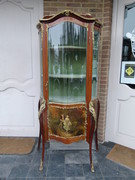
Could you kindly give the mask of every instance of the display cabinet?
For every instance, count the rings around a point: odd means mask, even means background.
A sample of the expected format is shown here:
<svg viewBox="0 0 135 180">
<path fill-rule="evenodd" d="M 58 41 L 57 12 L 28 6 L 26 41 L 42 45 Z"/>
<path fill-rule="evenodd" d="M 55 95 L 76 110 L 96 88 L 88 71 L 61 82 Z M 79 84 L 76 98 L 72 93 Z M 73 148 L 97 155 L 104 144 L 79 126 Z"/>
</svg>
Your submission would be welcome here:
<svg viewBox="0 0 135 180">
<path fill-rule="evenodd" d="M 79 15 L 69 10 L 66 10 L 58 14 L 50 16 L 45 16 L 42 20 L 41 18 L 38 27 L 40 36 L 41 52 L 41 99 L 39 103 L 40 134 L 39 139 L 39 147 L 40 145 L 40 139 L 42 135 L 42 159 L 40 169 L 44 168 L 43 167 L 44 153 L 44 145 L 48 140 L 53 139 L 67 144 L 81 140 L 86 140 L 90 145 L 90 156 L 91 170 L 94 171 L 91 152 L 92 141 L 94 130 L 96 126 L 96 112 L 94 108 L 93 104 L 90 103 L 92 99 L 97 97 L 96 89 L 97 89 L 98 45 L 101 25 L 98 20 L 94 18 L 89 14 Z M 99 101 L 95 101 L 97 105 L 94 107 L 97 107 Z M 98 108 L 99 111 L 99 105 Z"/>
</svg>

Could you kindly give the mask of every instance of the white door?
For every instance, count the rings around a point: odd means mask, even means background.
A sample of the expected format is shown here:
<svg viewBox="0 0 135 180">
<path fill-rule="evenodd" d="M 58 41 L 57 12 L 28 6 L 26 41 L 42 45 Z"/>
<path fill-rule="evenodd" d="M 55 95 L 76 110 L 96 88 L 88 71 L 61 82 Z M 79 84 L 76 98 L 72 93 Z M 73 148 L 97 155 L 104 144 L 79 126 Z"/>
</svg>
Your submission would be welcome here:
<svg viewBox="0 0 135 180">
<path fill-rule="evenodd" d="M 40 93 L 40 71 L 39 48 L 39 42 L 38 31 L 36 26 L 40 19 L 43 15 L 43 4 L 42 0 L 1 0 L 0 3 L 0 136 L 37 136 L 39 127 L 37 106 Z"/>
<path fill-rule="evenodd" d="M 109 85 L 107 115 L 106 136 L 106 140 L 114 142 L 131 148 L 135 149 L 135 72 L 134 74 L 135 68 L 135 59 L 133 51 L 132 53 L 133 48 L 131 45 L 131 38 L 133 31 L 135 27 L 135 0 L 115 0 L 114 3 L 113 12 L 112 35 L 112 40 L 111 55 L 110 66 Z"/>
</svg>

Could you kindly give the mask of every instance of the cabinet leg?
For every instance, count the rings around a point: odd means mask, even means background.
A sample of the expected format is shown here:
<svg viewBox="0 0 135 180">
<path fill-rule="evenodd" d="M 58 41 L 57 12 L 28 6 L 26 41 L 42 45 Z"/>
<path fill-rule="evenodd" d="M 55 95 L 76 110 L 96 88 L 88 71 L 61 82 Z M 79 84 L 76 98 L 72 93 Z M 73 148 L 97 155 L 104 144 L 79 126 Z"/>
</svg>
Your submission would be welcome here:
<svg viewBox="0 0 135 180">
<path fill-rule="evenodd" d="M 42 171 L 43 169 L 44 160 L 45 146 L 45 137 L 43 133 L 42 138 L 42 158 L 40 163 L 40 167 L 39 170 Z"/>
<path fill-rule="evenodd" d="M 89 146 L 89 154 L 90 160 L 91 172 L 94 172 L 94 168 L 92 160 L 92 142 L 94 131 L 94 129 L 95 125 L 94 120 L 91 125 L 90 132 Z"/>
<path fill-rule="evenodd" d="M 40 129 L 38 142 L 38 149 L 37 147 L 38 151 L 40 149 L 41 137 L 41 129 Z"/>
<path fill-rule="evenodd" d="M 89 146 L 89 152 L 90 162 L 91 172 L 94 172 L 94 166 L 92 160 L 92 142 Z"/>
<path fill-rule="evenodd" d="M 97 128 L 95 131 L 95 139 L 96 147 L 96 151 L 98 151 L 98 143 L 97 132 Z"/>
<path fill-rule="evenodd" d="M 43 170 L 44 158 L 45 149 L 45 145 L 46 141 L 45 143 L 46 138 L 45 131 L 45 121 L 47 121 L 47 112 L 45 108 L 46 106 L 46 102 L 44 98 L 40 99 L 38 107 L 39 111 L 39 115 L 40 129 L 39 133 L 38 146 L 38 151 L 40 148 L 40 143 L 42 138 L 42 156 L 39 169 L 41 171 Z M 41 101 L 41 105 L 40 103 Z"/>
</svg>

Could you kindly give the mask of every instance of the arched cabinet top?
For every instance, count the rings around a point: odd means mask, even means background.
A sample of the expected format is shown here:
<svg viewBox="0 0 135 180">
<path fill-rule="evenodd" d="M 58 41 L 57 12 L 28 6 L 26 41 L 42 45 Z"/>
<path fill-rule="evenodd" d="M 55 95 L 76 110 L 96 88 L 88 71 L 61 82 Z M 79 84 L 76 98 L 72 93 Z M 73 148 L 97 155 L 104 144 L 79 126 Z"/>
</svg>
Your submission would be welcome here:
<svg viewBox="0 0 135 180">
<path fill-rule="evenodd" d="M 80 15 L 70 10 L 65 10 L 57 14 L 49 15 L 45 16 L 41 19 L 39 21 L 39 25 L 38 23 L 37 27 L 39 30 L 41 26 L 40 25 L 42 22 L 43 24 L 54 23 L 52 22 L 65 18 L 63 19 L 70 20 L 70 18 L 73 18 L 85 23 L 94 23 L 95 26 L 99 28 L 102 26 L 100 22 L 98 21 L 99 20 L 91 16 L 92 15 L 88 13 L 86 14 L 82 14 Z"/>
</svg>

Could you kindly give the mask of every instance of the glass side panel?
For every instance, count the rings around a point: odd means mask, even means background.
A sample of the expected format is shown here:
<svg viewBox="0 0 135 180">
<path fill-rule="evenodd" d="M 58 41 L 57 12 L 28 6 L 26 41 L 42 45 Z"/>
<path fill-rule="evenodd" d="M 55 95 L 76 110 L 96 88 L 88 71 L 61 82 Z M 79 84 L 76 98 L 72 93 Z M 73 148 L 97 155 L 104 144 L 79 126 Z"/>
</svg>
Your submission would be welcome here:
<svg viewBox="0 0 135 180">
<path fill-rule="evenodd" d="M 52 102 L 68 104 L 72 103 L 76 103 L 85 102 L 86 97 L 86 51 L 87 53 L 86 45 L 87 41 L 86 39 L 87 35 L 87 31 L 85 27 L 80 26 L 74 23 L 70 22 L 66 21 L 68 22 L 63 22 L 53 27 L 49 28 L 48 33 L 48 66 L 49 88 L 49 101 Z"/>
<path fill-rule="evenodd" d="M 43 73 L 42 60 L 42 42 L 41 35 L 41 31 L 39 31 L 39 37 L 40 43 L 39 41 L 40 45 L 39 43 L 40 49 L 40 97 L 43 97 Z"/>
<path fill-rule="evenodd" d="M 122 50 L 121 67 L 121 72 L 120 83 L 125 84 L 134 89 L 135 89 L 135 24 L 134 20 L 135 14 L 135 3 L 133 3 L 126 6 L 125 7 L 124 21 L 123 34 L 123 43 Z"/>
<path fill-rule="evenodd" d="M 98 52 L 99 38 L 99 32 L 98 31 L 94 31 L 94 43 L 93 54 L 93 58 L 92 73 L 92 99 L 97 97 L 97 86 L 98 72 Z"/>
</svg>

